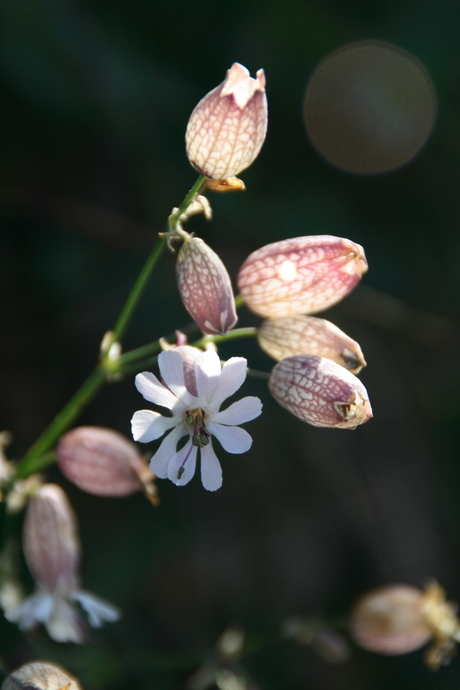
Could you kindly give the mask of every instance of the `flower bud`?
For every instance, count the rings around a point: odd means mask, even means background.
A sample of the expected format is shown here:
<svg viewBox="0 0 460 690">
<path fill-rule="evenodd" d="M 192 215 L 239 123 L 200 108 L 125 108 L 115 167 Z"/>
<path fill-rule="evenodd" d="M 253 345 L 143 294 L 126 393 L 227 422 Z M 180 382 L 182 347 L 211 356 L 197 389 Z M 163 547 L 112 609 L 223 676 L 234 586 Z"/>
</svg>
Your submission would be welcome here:
<svg viewBox="0 0 460 690">
<path fill-rule="evenodd" d="M 362 351 L 358 343 L 350 338 L 336 326 L 327 320 L 311 316 L 300 315 L 290 317 L 270 319 L 263 321 L 257 332 L 259 346 L 270 356 L 279 361 L 287 357 L 304 354 L 313 355 L 332 360 L 352 373 L 357 374 L 366 364 Z"/>
<path fill-rule="evenodd" d="M 81 686 L 76 679 L 72 677 L 63 669 L 53 664 L 39 661 L 35 661 L 24 665 L 14 671 L 6 678 L 1 687 L 1 690 L 81 690 Z"/>
<path fill-rule="evenodd" d="M 426 621 L 424 613 L 423 592 L 416 588 L 406 585 L 392 585 L 373 590 L 360 598 L 353 608 L 350 619 L 350 631 L 357 644 L 367 650 L 389 655 L 405 654 L 419 648 L 432 638 L 433 632 Z"/>
<path fill-rule="evenodd" d="M 35 580 L 48 591 L 55 591 L 61 588 L 71 590 L 77 586 L 77 572 L 80 554 L 80 545 L 77 533 L 76 517 L 64 491 L 59 486 L 52 484 L 44 484 L 30 500 L 24 521 L 23 538 L 24 555 L 28 566 Z"/>
<path fill-rule="evenodd" d="M 298 237 L 269 244 L 253 252 L 242 265 L 238 277 L 238 287 L 249 309 L 260 316 L 269 317 L 279 317 L 318 312 L 326 309 L 340 301 L 354 288 L 368 268 L 363 248 L 359 245 L 347 239 L 326 235 Z"/>
<path fill-rule="evenodd" d="M 366 389 L 359 379 L 342 367 L 330 360 L 316 356 L 298 355 L 285 358 L 275 366 L 271 372 L 268 385 L 271 393 L 278 403 L 300 419 L 315 426 L 353 429 L 373 416 Z"/>
<path fill-rule="evenodd" d="M 203 332 L 211 335 L 224 334 L 235 325 L 237 318 L 232 287 L 227 270 L 218 255 L 199 238 L 193 238 L 185 241 L 178 253 L 176 273 L 179 290 L 184 306 Z"/>
<path fill-rule="evenodd" d="M 193 396 L 198 397 L 198 393 L 196 384 L 195 361 L 196 359 L 203 351 L 195 347 L 187 345 L 180 345 L 172 349 L 181 355 L 183 367 L 185 385 L 187 389 Z"/>
<path fill-rule="evenodd" d="M 81 489 L 95 495 L 116 497 L 125 496 L 141 489 L 147 485 L 153 486 L 154 476 L 135 445 L 122 435 L 110 429 L 89 426 L 74 429 L 62 436 L 57 448 L 57 458 L 59 467 L 64 475 Z"/>
<path fill-rule="evenodd" d="M 6 617 L 11 622 L 16 622 L 22 630 L 29 630 L 41 623 L 45 625 L 50 636 L 56 641 L 82 643 L 85 639 L 83 628 L 74 602 L 79 602 L 88 615 L 90 624 L 94 627 L 100 627 L 104 621 L 116 621 L 120 615 L 119 610 L 111 604 L 79 587 L 78 567 L 80 558 L 80 545 L 77 533 L 76 517 L 64 492 L 59 486 L 52 484 L 44 484 L 30 500 L 26 513 L 23 530 L 23 548 L 26 562 L 36 582 L 36 592 L 15 607 L 4 612 Z"/>
<path fill-rule="evenodd" d="M 263 69 L 258 71 L 255 79 L 250 77 L 248 70 L 239 63 L 235 63 L 227 73 L 225 81 L 206 95 L 197 105 L 193 111 L 189 120 L 186 133 L 186 152 L 191 165 L 201 174 L 211 178 L 220 180 L 235 176 L 251 165 L 257 156 L 265 139 L 267 124 L 267 104 L 265 90 L 265 78 Z"/>
</svg>

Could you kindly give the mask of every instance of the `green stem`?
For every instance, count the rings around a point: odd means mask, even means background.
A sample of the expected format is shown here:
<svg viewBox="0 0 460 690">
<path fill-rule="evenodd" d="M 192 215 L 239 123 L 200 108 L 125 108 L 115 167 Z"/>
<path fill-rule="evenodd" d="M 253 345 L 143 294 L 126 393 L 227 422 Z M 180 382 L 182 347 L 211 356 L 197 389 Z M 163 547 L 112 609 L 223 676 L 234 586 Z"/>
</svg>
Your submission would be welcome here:
<svg viewBox="0 0 460 690">
<path fill-rule="evenodd" d="M 224 335 L 207 335 L 195 342 L 191 343 L 192 346 L 200 348 L 205 347 L 207 343 L 211 342 L 218 343 L 225 342 L 231 340 L 248 337 L 252 337 L 257 335 L 257 327 L 247 327 L 243 328 L 233 329 L 229 331 Z"/>
<path fill-rule="evenodd" d="M 103 354 L 101 362 L 42 434 L 27 452 L 17 466 L 16 474 L 10 485 L 18 479 L 27 477 L 31 474 L 40 470 L 54 459 L 48 452 L 56 443 L 59 438 L 74 422 L 105 381 L 107 372 L 112 373 L 114 369 L 110 364 L 110 360 L 104 361 L 110 346 Z M 123 308 L 112 333 L 111 343 L 119 341 L 124 333 L 150 276 L 166 244 L 166 238 L 162 237 L 158 240 L 140 274 Z M 187 209 L 205 183 L 207 177 L 202 175 L 197 180 L 177 210 L 168 220 L 165 232 L 175 228 L 181 216 Z"/>
<path fill-rule="evenodd" d="M 161 255 L 166 243 L 166 237 L 161 237 L 157 242 L 152 252 L 138 277 L 124 306 L 117 322 L 113 330 L 113 342 L 119 341 L 123 336 L 133 312 L 138 303 L 152 271 Z M 176 212 L 171 216 L 165 229 L 165 233 L 176 227 L 180 217 L 187 209 L 205 183 L 207 177 L 201 174 L 189 192 Z"/>
</svg>

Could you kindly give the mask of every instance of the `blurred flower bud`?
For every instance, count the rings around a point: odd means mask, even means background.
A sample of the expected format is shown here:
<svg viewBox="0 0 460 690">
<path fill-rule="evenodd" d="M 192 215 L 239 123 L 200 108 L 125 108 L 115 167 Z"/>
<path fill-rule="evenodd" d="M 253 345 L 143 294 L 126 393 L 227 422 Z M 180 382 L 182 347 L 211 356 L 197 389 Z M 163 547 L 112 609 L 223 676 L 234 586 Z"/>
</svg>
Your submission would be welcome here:
<svg viewBox="0 0 460 690">
<path fill-rule="evenodd" d="M 184 380 L 186 388 L 193 396 L 198 397 L 198 393 L 196 384 L 195 363 L 196 359 L 203 351 L 195 347 L 187 345 L 179 345 L 173 349 L 181 354 L 184 373 Z"/>
<path fill-rule="evenodd" d="M 348 371 L 331 360 L 313 356 L 298 355 L 284 359 L 276 365 L 271 372 L 268 385 L 271 393 L 278 403 L 302 420 L 316 426 L 354 429 L 358 425 L 368 421 L 372 414 L 367 392 L 361 381 Z"/>
<path fill-rule="evenodd" d="M 35 661 L 24 665 L 10 674 L 4 681 L 0 690 L 81 690 L 81 686 L 76 679 L 72 677 L 63 669 L 53 664 L 39 661 Z"/>
<path fill-rule="evenodd" d="M 336 326 L 327 320 L 311 316 L 299 315 L 290 317 L 264 320 L 258 329 L 257 336 L 260 347 L 269 355 L 279 361 L 290 356 L 305 354 L 319 356 L 333 361 L 349 370 L 352 374 L 357 374 L 366 364 L 362 351 L 358 343 L 350 338 Z"/>
<path fill-rule="evenodd" d="M 74 602 L 78 601 L 88 614 L 90 624 L 94 627 L 100 627 L 104 621 L 116 621 L 120 615 L 117 608 L 101 599 L 79 588 L 78 568 L 80 557 L 80 549 L 75 515 L 63 490 L 58 485 L 44 484 L 30 500 L 25 517 L 23 532 L 23 546 L 25 558 L 30 571 L 36 581 L 37 591 L 17 607 L 6 612 L 6 618 L 11 622 L 17 622 L 22 630 L 32 629 L 40 622 L 45 625 L 51 638 L 59 642 L 69 641 L 79 643 L 85 639 L 79 617 Z"/>
<path fill-rule="evenodd" d="M 237 318 L 232 287 L 228 273 L 223 263 L 217 254 L 212 250 L 200 238 L 193 238 L 184 242 L 178 254 L 176 269 L 176 273 L 179 290 L 184 306 L 203 332 L 211 335 L 224 334 L 235 325 Z"/>
<path fill-rule="evenodd" d="M 237 175 L 251 165 L 259 153 L 265 138 L 267 126 L 267 103 L 265 91 L 265 78 L 263 69 L 258 71 L 255 79 L 250 77 L 249 71 L 239 63 L 235 63 L 227 73 L 225 81 L 206 95 L 197 105 L 190 116 L 186 133 L 186 152 L 191 165 L 201 174 L 214 179 L 221 180 Z"/>
<path fill-rule="evenodd" d="M 460 624 L 456 615 L 457 605 L 445 600 L 445 591 L 435 582 L 427 586 L 424 591 L 407 585 L 392 585 L 373 590 L 361 597 L 353 607 L 350 617 L 350 631 L 357 644 L 370 651 L 388 655 L 395 655 L 408 653 L 421 647 L 434 637 L 433 643 L 425 654 L 425 661 L 432 670 L 436 670 L 441 665 L 449 662 L 454 652 L 455 642 L 460 641 Z"/>
<path fill-rule="evenodd" d="M 373 590 L 359 599 L 352 609 L 350 620 L 350 631 L 357 644 L 367 650 L 389 655 L 405 654 L 421 647 L 433 636 L 432 631 L 425 619 L 423 607 L 423 592 L 417 588 L 406 585 L 392 585 Z"/>
<path fill-rule="evenodd" d="M 260 316 L 269 317 L 281 317 L 299 314 L 314 313 L 324 310 L 340 301 L 354 288 L 368 268 L 363 248 L 359 245 L 347 239 L 326 235 L 298 237 L 269 244 L 250 254 L 240 269 L 238 277 L 238 287 L 249 309 Z"/>
<path fill-rule="evenodd" d="M 58 464 L 63 474 L 72 482 L 83 490 L 96 495 L 118 497 L 127 495 L 147 487 L 152 492 L 154 476 L 135 445 L 122 435 L 110 429 L 89 426 L 74 429 L 62 436 L 57 448 L 57 456 Z"/>
</svg>

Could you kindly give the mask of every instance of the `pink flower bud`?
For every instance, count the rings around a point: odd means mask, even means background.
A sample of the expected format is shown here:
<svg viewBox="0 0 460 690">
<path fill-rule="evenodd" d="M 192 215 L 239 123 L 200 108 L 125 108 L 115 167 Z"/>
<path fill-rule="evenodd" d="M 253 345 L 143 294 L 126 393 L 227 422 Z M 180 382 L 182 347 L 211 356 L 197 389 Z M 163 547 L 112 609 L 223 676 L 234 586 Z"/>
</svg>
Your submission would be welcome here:
<svg viewBox="0 0 460 690">
<path fill-rule="evenodd" d="M 52 484 L 44 484 L 31 499 L 27 509 L 24 523 L 23 536 L 24 555 L 28 566 L 35 580 L 48 592 L 53 592 L 61 590 L 72 591 L 77 587 L 77 573 L 80 555 L 80 545 L 77 533 L 76 517 L 64 491 L 59 486 Z"/>
<path fill-rule="evenodd" d="M 143 488 L 147 485 L 153 486 L 154 476 L 135 445 L 122 435 L 112 430 L 98 427 L 79 427 L 68 432 L 61 438 L 57 448 L 57 454 L 58 464 L 63 474 L 72 482 L 83 490 L 96 495 L 117 497 L 128 495 Z"/>
<path fill-rule="evenodd" d="M 366 364 L 361 348 L 356 341 L 352 339 L 331 322 L 311 316 L 298 315 L 277 319 L 265 319 L 257 330 L 257 339 L 262 350 L 278 361 L 296 355 L 313 355 L 330 359 L 354 374 L 358 374 Z"/>
<path fill-rule="evenodd" d="M 1 687 L 1 690 L 81 690 L 81 687 L 77 680 L 69 675 L 67 671 L 56 665 L 45 662 L 35 661 L 24 665 L 14 671 L 6 678 Z"/>
<path fill-rule="evenodd" d="M 198 397 L 198 393 L 196 384 L 195 363 L 196 359 L 203 351 L 195 347 L 187 345 L 181 345 L 174 348 L 173 349 L 181 354 L 183 367 L 185 385 L 187 389 L 193 396 Z"/>
<path fill-rule="evenodd" d="M 265 78 L 263 69 L 258 71 L 255 79 L 250 77 L 248 69 L 235 62 L 227 74 L 225 81 L 206 95 L 194 109 L 189 120 L 186 133 L 186 152 L 191 165 L 201 174 L 214 179 L 225 179 L 237 175 L 251 165 L 259 153 L 265 138 L 267 126 L 267 103 L 265 91 Z"/>
<path fill-rule="evenodd" d="M 269 244 L 253 252 L 242 265 L 238 277 L 238 287 L 249 309 L 259 315 L 266 317 L 281 317 L 299 314 L 314 313 L 324 310 L 340 301 L 354 288 L 368 268 L 363 248 L 359 245 L 347 239 L 326 235 L 298 237 Z"/>
<path fill-rule="evenodd" d="M 176 272 L 178 287 L 184 306 L 203 332 L 211 335 L 224 334 L 235 325 L 237 318 L 232 287 L 227 270 L 218 255 L 212 250 L 200 238 L 193 238 L 184 242 L 178 254 Z"/>
<path fill-rule="evenodd" d="M 367 421 L 372 416 L 372 412 L 366 389 L 359 379 L 342 367 L 330 360 L 314 356 L 298 355 L 284 359 L 273 368 L 269 381 L 269 390 L 278 403 L 302 420 L 315 426 L 353 429 L 358 425 Z"/>
<path fill-rule="evenodd" d="M 424 617 L 423 591 L 407 585 L 392 585 L 371 591 L 358 600 L 353 608 L 350 619 L 350 631 L 357 644 L 365 649 L 379 653 L 389 655 L 405 654 L 421 647 L 433 637 L 433 632 Z"/>
<path fill-rule="evenodd" d="M 5 616 L 9 621 L 18 623 L 21 629 L 28 630 L 35 627 L 41 622 L 45 625 L 50 636 L 56 641 L 82 643 L 85 639 L 83 628 L 75 605 L 77 601 L 88 614 L 90 624 L 94 627 L 100 627 L 104 621 L 116 621 L 121 614 L 117 608 L 96 596 L 79 588 L 78 568 L 80 557 L 80 545 L 77 533 L 76 518 L 64 491 L 58 486 L 53 484 L 44 484 L 30 500 L 25 517 L 23 531 L 23 547 L 26 562 L 36 582 L 36 592 L 17 606 L 5 612 Z"/>
</svg>

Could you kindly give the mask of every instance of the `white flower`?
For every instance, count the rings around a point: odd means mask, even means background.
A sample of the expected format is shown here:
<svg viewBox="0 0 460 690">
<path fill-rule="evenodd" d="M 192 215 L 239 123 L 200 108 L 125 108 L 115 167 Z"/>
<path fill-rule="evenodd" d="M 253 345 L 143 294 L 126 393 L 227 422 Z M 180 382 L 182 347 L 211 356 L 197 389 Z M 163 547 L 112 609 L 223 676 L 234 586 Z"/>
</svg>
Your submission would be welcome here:
<svg viewBox="0 0 460 690">
<path fill-rule="evenodd" d="M 215 436 L 227 452 L 237 454 L 246 452 L 252 445 L 251 435 L 235 425 L 249 421 L 260 415 L 263 403 L 256 397 L 246 397 L 232 404 L 226 410 L 218 411 L 224 400 L 235 393 L 245 381 L 247 360 L 239 357 L 230 358 L 222 367 L 218 355 L 212 351 L 201 352 L 193 363 L 197 395 L 193 395 L 187 388 L 184 381 L 184 363 L 179 351 L 166 351 L 159 354 L 158 363 L 164 386 L 152 373 L 144 372 L 136 376 L 136 387 L 145 399 L 168 409 L 173 413 L 170 418 L 149 410 L 142 410 L 135 413 L 132 420 L 132 431 L 134 440 L 147 443 L 157 439 L 170 430 L 151 460 L 150 470 L 160 478 L 168 478 L 174 483 L 181 486 L 187 484 L 194 475 L 198 448 L 201 456 L 201 476 L 204 489 L 216 491 L 223 484 L 221 467 L 212 447 L 211 436 Z M 177 444 L 187 434 L 189 439 L 183 447 L 177 451 Z"/>
<path fill-rule="evenodd" d="M 39 623 L 43 623 L 49 634 L 55 641 L 82 643 L 87 638 L 75 603 L 78 602 L 88 615 L 90 626 L 99 628 L 104 621 L 115 622 L 120 616 L 119 609 L 99 597 L 79 588 L 78 568 L 80 556 L 80 544 L 77 533 L 76 517 L 64 492 L 58 485 L 44 484 L 31 499 L 27 509 L 24 525 L 23 545 L 25 558 L 36 583 L 36 591 L 19 605 L 5 609 L 5 617 L 11 622 L 16 622 L 23 631 L 35 628 Z"/>
</svg>

